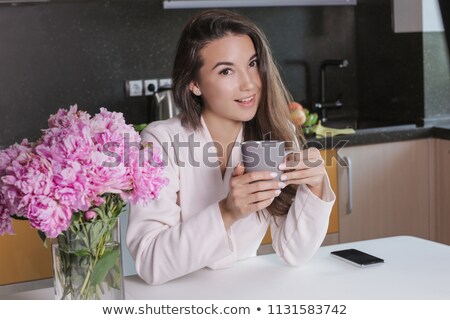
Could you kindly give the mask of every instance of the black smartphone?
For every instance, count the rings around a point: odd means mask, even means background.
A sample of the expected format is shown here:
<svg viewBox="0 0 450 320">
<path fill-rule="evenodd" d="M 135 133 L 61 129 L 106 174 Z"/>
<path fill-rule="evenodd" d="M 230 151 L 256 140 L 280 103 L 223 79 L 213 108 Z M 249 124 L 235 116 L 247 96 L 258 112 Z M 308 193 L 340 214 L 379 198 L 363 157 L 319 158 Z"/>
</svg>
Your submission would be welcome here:
<svg viewBox="0 0 450 320">
<path fill-rule="evenodd" d="M 358 266 L 363 267 L 374 265 L 381 263 L 384 263 L 384 260 L 382 259 L 366 253 L 355 249 L 346 249 L 344 250 L 334 251 L 330 254 L 340 259 Z"/>
</svg>

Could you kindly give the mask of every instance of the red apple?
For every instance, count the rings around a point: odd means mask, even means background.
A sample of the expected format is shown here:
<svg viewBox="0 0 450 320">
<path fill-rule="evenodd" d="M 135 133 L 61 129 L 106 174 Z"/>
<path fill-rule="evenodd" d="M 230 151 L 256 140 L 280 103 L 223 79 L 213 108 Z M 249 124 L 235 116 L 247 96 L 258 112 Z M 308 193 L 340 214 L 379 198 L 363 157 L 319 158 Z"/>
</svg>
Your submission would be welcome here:
<svg viewBox="0 0 450 320">
<path fill-rule="evenodd" d="M 293 121 L 293 123 L 299 126 L 303 125 L 305 123 L 306 119 L 306 115 L 303 109 L 303 106 L 297 102 L 294 101 L 290 103 L 289 107 L 292 121 Z"/>
<path fill-rule="evenodd" d="M 297 109 L 301 109 L 299 110 L 303 109 L 303 106 L 299 103 L 295 101 L 292 101 L 289 105 L 289 109 L 292 110 Z"/>
</svg>

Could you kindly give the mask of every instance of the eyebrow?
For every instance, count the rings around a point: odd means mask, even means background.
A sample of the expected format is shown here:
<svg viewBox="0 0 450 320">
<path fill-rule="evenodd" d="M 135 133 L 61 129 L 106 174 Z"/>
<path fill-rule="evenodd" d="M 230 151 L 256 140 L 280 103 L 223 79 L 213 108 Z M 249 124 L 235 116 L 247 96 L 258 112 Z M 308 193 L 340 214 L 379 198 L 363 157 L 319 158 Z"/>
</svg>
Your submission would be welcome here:
<svg viewBox="0 0 450 320">
<path fill-rule="evenodd" d="M 232 66 L 235 64 L 231 62 L 222 61 L 224 62 L 219 62 L 215 64 L 213 68 L 210 70 L 213 70 L 220 66 L 224 65 L 227 66 Z M 256 52 L 255 54 L 252 55 L 249 60 L 250 61 L 256 58 L 257 56 Z"/>
</svg>

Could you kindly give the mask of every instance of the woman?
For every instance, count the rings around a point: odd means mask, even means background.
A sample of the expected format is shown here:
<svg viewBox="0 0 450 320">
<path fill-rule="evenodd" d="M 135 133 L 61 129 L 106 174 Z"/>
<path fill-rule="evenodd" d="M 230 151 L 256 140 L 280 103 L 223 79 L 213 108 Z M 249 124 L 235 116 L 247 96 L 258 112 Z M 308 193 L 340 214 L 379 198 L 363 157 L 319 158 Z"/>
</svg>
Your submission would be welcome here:
<svg viewBox="0 0 450 320">
<path fill-rule="evenodd" d="M 130 251 L 134 257 L 138 274 L 149 284 L 160 284 L 204 267 L 223 268 L 231 266 L 238 260 L 254 256 L 270 224 L 275 252 L 289 265 L 298 265 L 307 261 L 316 251 L 324 239 L 334 198 L 320 154 L 316 148 L 300 151 L 300 161 L 280 165 L 284 172 L 277 180 L 271 172 L 244 173 L 239 147 L 240 142 L 247 140 L 264 140 L 269 136 L 271 140 L 297 141 L 295 126 L 289 121 L 288 105 L 292 100 L 284 86 L 273 60 L 266 38 L 254 24 L 238 14 L 222 10 L 209 10 L 196 15 L 186 26 L 179 41 L 173 70 L 174 98 L 181 111 L 178 117 L 150 124 L 142 133 L 142 138 L 163 150 L 169 184 L 161 193 L 160 198 L 147 206 L 131 206 L 127 240 Z"/>
</svg>

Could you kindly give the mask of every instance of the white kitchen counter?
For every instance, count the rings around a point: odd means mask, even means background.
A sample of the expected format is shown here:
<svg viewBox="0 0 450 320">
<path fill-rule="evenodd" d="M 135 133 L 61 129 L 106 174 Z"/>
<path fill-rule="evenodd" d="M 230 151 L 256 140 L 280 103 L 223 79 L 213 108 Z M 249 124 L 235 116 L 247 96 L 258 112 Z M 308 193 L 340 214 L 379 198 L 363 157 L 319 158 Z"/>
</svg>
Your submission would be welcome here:
<svg viewBox="0 0 450 320">
<path fill-rule="evenodd" d="M 142 299 L 146 300 L 167 299 L 193 300 L 198 299 L 287 299 L 291 300 L 304 299 L 450 299 L 450 246 L 409 236 L 394 237 L 334 245 L 321 247 L 311 261 L 302 267 L 288 267 L 274 254 L 260 256 L 239 262 L 229 269 L 215 270 L 203 269 L 159 286 L 148 286 L 137 276 L 125 277 L 126 299 Z M 347 248 L 354 248 L 379 257 L 385 260 L 384 264 L 360 268 L 330 256 L 331 251 Z M 53 299 L 53 288 L 47 288 L 4 296 L 0 299 Z"/>
</svg>

